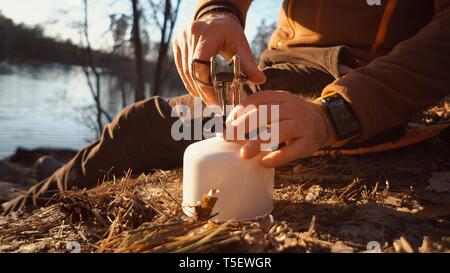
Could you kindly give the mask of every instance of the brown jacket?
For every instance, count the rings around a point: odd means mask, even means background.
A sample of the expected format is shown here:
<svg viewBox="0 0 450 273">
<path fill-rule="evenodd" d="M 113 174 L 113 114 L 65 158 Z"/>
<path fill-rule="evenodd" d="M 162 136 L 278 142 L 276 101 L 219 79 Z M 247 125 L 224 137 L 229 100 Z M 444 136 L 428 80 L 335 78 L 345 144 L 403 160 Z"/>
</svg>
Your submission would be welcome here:
<svg viewBox="0 0 450 273">
<path fill-rule="evenodd" d="M 400 124 L 422 109 L 438 101 L 450 93 L 450 0 L 380 0 L 381 5 L 368 5 L 379 1 L 367 0 L 284 0 L 281 10 L 278 27 L 272 35 L 269 45 L 270 49 L 285 50 L 296 47 L 312 46 L 321 47 L 345 45 L 351 48 L 361 67 L 347 74 L 325 88 L 322 93 L 338 92 L 350 102 L 362 125 L 362 134 L 360 141 L 367 139 L 377 133 Z M 228 2 L 240 10 L 244 21 L 251 1 L 228 0 L 224 1 L 208 0 L 200 0 L 197 9 L 215 2 Z"/>
</svg>

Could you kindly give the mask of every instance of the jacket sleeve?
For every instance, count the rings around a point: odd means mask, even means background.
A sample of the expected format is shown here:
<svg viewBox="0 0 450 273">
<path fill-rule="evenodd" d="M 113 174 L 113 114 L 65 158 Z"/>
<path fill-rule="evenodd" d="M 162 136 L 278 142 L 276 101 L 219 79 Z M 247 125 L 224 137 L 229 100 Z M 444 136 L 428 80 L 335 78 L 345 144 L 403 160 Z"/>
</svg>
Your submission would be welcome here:
<svg viewBox="0 0 450 273">
<path fill-rule="evenodd" d="M 245 22 L 246 16 L 252 0 L 199 0 L 197 4 L 196 10 L 195 13 L 195 17 L 197 17 L 197 14 L 204 8 L 211 5 L 224 4 L 230 5 L 237 9 L 240 13 L 239 16 L 242 22 Z"/>
<path fill-rule="evenodd" d="M 376 59 L 366 66 L 352 71 L 328 86 L 323 90 L 322 96 L 333 92 L 340 93 L 351 105 L 362 126 L 362 133 L 357 142 L 366 140 L 377 133 L 395 126 L 399 125 L 421 110 L 450 94 L 450 0 L 435 0 L 436 13 L 431 22 L 413 37 L 397 45 L 388 55 Z"/>
</svg>

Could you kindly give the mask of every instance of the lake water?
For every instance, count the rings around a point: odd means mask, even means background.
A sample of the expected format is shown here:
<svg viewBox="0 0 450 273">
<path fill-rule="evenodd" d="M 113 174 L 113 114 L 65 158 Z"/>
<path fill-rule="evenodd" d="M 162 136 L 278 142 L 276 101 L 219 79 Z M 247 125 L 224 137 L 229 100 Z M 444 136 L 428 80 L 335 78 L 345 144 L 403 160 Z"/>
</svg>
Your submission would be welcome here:
<svg viewBox="0 0 450 273">
<path fill-rule="evenodd" d="M 37 65 L 23 64 L 9 64 L 0 68 L 0 159 L 8 156 L 14 153 L 17 147 L 33 148 L 42 147 L 79 149 L 96 138 L 96 131 L 90 128 L 85 118 L 92 108 L 93 102 L 82 68 L 74 66 L 41 64 Z M 113 77 L 105 77 L 102 82 L 103 90 L 103 107 L 114 116 L 122 107 L 122 94 L 116 86 Z M 132 102 L 132 91 L 127 94 L 127 102 Z"/>
</svg>

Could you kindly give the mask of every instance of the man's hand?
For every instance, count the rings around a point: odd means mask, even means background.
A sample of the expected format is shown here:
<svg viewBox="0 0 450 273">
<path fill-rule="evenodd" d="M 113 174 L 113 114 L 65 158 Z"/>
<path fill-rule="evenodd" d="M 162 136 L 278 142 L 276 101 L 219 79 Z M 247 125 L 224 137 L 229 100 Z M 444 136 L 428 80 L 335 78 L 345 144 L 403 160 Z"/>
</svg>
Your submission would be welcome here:
<svg viewBox="0 0 450 273">
<path fill-rule="evenodd" d="M 262 164 L 268 168 L 276 167 L 296 159 L 310 156 L 319 149 L 325 147 L 332 145 L 335 141 L 335 135 L 334 130 L 322 105 L 318 103 L 304 98 L 286 91 L 261 91 L 253 94 L 246 98 L 243 103 L 243 107 L 250 109 L 246 106 L 254 105 L 257 110 L 243 111 L 232 111 L 227 121 L 227 127 L 232 126 L 236 133 L 238 126 L 245 126 L 245 132 L 249 131 L 249 120 L 251 115 L 260 115 L 257 113 L 259 105 L 279 105 L 279 119 L 278 123 L 279 133 L 279 143 L 284 143 L 287 145 L 280 149 L 269 153 L 262 157 Z M 258 140 L 246 141 L 242 147 L 240 153 L 243 158 L 252 158 L 260 153 L 261 142 Z M 271 120 L 270 116 L 267 120 Z"/>
<path fill-rule="evenodd" d="M 213 89 L 200 86 L 192 77 L 191 63 L 193 59 L 197 59 L 209 61 L 212 56 L 219 54 L 223 56 L 226 60 L 230 60 L 234 55 L 240 55 L 242 72 L 248 77 L 250 81 L 257 83 L 264 83 L 266 79 L 264 74 L 257 67 L 255 63 L 247 40 L 245 36 L 244 31 L 237 17 L 231 14 L 225 13 L 210 13 L 195 21 L 182 32 L 174 41 L 173 47 L 175 60 L 178 71 L 186 88 L 191 95 L 201 97 L 204 102 L 208 104 L 215 104 L 215 98 Z M 197 64 L 195 68 L 197 78 L 204 82 L 209 82 L 210 69 L 207 65 Z"/>
</svg>

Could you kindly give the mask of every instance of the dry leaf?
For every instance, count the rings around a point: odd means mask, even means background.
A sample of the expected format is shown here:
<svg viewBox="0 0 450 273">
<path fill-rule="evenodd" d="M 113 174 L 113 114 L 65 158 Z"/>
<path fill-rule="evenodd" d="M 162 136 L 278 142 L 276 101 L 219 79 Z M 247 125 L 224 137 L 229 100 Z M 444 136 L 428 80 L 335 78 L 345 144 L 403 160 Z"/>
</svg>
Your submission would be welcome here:
<svg viewBox="0 0 450 273">
<path fill-rule="evenodd" d="M 215 215 L 211 215 L 214 206 L 217 200 L 217 197 L 213 196 L 214 195 L 218 193 L 220 191 L 217 189 L 213 189 L 208 192 L 208 193 L 203 195 L 201 200 L 197 206 L 195 206 L 195 215 L 197 220 L 202 221 L 207 220 L 213 217 Z"/>
</svg>

